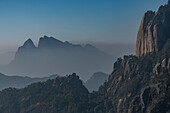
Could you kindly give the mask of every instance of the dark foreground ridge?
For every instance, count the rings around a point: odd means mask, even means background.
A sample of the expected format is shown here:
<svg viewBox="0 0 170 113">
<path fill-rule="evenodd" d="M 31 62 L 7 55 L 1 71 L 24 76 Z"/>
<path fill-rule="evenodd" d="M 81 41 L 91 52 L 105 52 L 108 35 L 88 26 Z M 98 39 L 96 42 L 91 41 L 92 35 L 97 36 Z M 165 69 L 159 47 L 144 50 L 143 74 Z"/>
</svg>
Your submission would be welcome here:
<svg viewBox="0 0 170 113">
<path fill-rule="evenodd" d="M 73 74 L 66 77 L 59 77 L 55 79 L 44 82 L 35 83 L 26 87 L 26 88 L 21 89 L 9 88 L 4 90 L 0 92 L 0 113 L 85 113 L 86 110 L 88 106 L 88 90 L 84 87 L 76 74 Z"/>
</svg>

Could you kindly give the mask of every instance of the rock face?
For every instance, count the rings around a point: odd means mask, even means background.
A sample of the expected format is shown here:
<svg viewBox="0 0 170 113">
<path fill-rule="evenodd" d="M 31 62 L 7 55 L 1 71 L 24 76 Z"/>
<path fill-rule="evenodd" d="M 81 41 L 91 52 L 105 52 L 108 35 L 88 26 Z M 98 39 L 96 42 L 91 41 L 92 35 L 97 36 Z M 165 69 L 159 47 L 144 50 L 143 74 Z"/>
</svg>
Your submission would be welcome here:
<svg viewBox="0 0 170 113">
<path fill-rule="evenodd" d="M 124 56 L 124 58 L 119 58 L 115 63 L 113 72 L 109 76 L 108 84 L 106 85 L 107 89 L 106 93 L 107 95 L 106 97 L 111 100 L 114 107 L 113 111 L 117 113 L 166 113 L 170 111 L 170 99 L 169 101 L 170 95 L 170 67 L 169 69 L 170 61 L 170 5 L 170 1 L 168 1 L 168 4 L 160 7 L 156 13 L 149 11 L 145 14 L 142 20 L 139 30 L 136 45 L 136 56 L 131 55 L 129 56 Z"/>
<path fill-rule="evenodd" d="M 160 51 L 167 40 L 168 39 L 170 38 L 170 7 L 169 3 L 170 1 L 168 1 L 168 4 L 164 6 L 161 6 L 157 12 L 156 13 L 151 11 L 146 12 L 143 17 L 141 23 L 138 33 L 137 37 L 136 46 L 136 56 L 140 57 L 141 56 L 146 55 L 146 54 L 151 52 L 158 53 L 158 51 Z"/>
<path fill-rule="evenodd" d="M 116 63 L 114 65 L 114 69 L 112 73 L 109 76 L 108 84 L 107 89 L 107 95 L 109 99 L 113 100 L 113 101 L 115 108 L 115 112 L 120 113 L 165 113 L 169 110 L 170 106 L 169 107 L 170 101 L 166 99 L 169 98 L 170 94 L 169 92 L 170 90 L 170 84 L 169 80 L 170 80 L 169 72 L 170 70 L 168 66 L 169 60 L 168 62 L 170 56 L 154 62 L 155 59 L 150 56 L 151 57 L 138 58 L 134 56 L 125 56 L 124 59 L 118 59 Z"/>
</svg>

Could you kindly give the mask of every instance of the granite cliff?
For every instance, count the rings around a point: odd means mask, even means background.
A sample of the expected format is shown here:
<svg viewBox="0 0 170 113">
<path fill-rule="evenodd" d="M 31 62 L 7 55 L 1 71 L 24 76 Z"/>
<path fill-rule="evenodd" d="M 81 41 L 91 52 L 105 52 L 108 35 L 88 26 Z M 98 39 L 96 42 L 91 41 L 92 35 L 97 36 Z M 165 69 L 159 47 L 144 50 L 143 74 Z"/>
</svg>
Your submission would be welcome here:
<svg viewBox="0 0 170 113">
<path fill-rule="evenodd" d="M 103 86 L 100 86 L 98 91 L 95 91 L 91 93 L 85 88 L 77 75 L 73 74 L 66 77 L 61 77 L 54 80 L 49 80 L 45 82 L 33 84 L 25 88 L 21 89 L 13 89 L 9 88 L 0 92 L 0 112 L 5 113 L 11 113 L 11 111 L 14 113 L 37 113 L 38 111 L 44 113 L 54 113 L 58 112 L 63 113 L 169 113 L 170 111 L 170 38 L 169 30 L 170 26 L 170 0 L 169 0 L 167 5 L 160 7 L 157 13 L 150 11 L 146 13 L 142 20 L 137 39 L 136 48 L 136 56 L 132 55 L 126 55 L 122 58 L 118 58 L 114 65 L 112 73 L 109 75 L 108 82 L 104 82 Z M 62 47 L 62 44 L 58 41 L 56 41 L 60 46 L 56 48 Z M 44 46 L 47 44 L 43 43 L 41 44 L 47 49 L 49 49 Z M 87 45 L 87 48 L 92 47 L 89 45 Z M 49 46 L 51 47 L 53 44 Z M 69 43 L 66 44 L 70 45 Z"/>
<path fill-rule="evenodd" d="M 140 57 L 141 56 L 146 55 L 148 53 L 153 52 L 158 53 L 163 47 L 163 46 L 170 37 L 170 31 L 169 33 L 170 27 L 170 3 L 169 3 L 170 1 L 168 1 L 168 4 L 164 6 L 161 6 L 157 12 L 149 11 L 145 13 L 142 19 L 140 27 L 138 32 L 136 44 L 136 56 Z"/>
<path fill-rule="evenodd" d="M 112 100 L 113 102 L 113 106 L 115 106 L 114 111 L 118 113 L 165 113 L 169 110 L 170 106 L 170 99 L 169 101 L 170 92 L 169 94 L 170 88 L 170 67 L 169 69 L 170 63 L 170 55 L 167 56 L 169 57 L 165 57 L 162 59 L 158 59 L 160 58 L 150 55 L 146 55 L 148 56 L 138 58 L 138 57 L 131 55 L 129 56 L 124 56 L 123 60 L 121 58 L 117 60 L 117 61 L 114 65 L 114 69 L 112 73 L 110 74 L 107 86 L 107 92 L 106 90 L 107 98 Z"/>
<path fill-rule="evenodd" d="M 169 6 L 170 1 L 168 1 L 168 4 L 164 6 L 161 6 L 157 12 L 148 11 L 144 16 L 141 23 L 138 34 L 137 38 L 136 47 L 136 56 L 131 55 L 120 58 L 115 62 L 113 72 L 109 76 L 108 83 L 103 87 L 106 87 L 105 94 L 105 98 L 112 101 L 112 106 L 115 106 L 109 110 L 109 112 L 124 113 L 166 113 L 170 111 L 170 71 L 170 4 Z"/>
</svg>

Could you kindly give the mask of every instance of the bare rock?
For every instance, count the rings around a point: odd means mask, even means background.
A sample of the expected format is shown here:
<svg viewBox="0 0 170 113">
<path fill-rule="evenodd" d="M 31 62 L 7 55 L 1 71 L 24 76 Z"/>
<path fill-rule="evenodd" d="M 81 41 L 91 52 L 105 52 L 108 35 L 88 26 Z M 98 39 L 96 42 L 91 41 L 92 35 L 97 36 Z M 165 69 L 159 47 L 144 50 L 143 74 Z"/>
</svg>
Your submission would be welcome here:
<svg viewBox="0 0 170 113">
<path fill-rule="evenodd" d="M 167 67 L 169 73 L 170 75 L 170 59 L 169 57 Z"/>
<path fill-rule="evenodd" d="M 136 56 L 140 57 L 141 56 L 146 55 L 148 53 L 152 52 L 157 53 L 162 49 L 168 38 L 170 38 L 170 31 L 169 33 L 170 25 L 170 6 L 168 5 L 164 5 L 166 6 L 161 6 L 157 12 L 155 13 L 151 11 L 149 11 L 144 15 L 138 32 L 136 44 Z M 168 2 L 169 4 L 169 1 Z"/>
<path fill-rule="evenodd" d="M 155 66 L 155 68 L 153 68 L 153 73 L 156 73 L 158 75 L 160 72 L 161 68 L 161 64 L 159 63 L 158 62 Z"/>
</svg>

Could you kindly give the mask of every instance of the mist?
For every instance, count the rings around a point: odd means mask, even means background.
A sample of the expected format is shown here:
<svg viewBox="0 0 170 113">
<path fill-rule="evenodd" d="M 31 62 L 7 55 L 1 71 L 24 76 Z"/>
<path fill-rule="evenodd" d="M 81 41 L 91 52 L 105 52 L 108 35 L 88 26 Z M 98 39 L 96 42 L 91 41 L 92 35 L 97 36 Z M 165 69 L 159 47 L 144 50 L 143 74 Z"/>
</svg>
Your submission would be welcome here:
<svg viewBox="0 0 170 113">
<path fill-rule="evenodd" d="M 32 41 L 33 40 L 27 41 L 25 42 L 23 46 L 19 47 L 17 52 L 11 50 L 16 50 L 15 48 L 7 49 L 11 51 L 10 52 L 2 53 L 0 55 L 1 72 L 8 75 L 17 75 L 33 77 L 43 77 L 55 74 L 63 75 L 64 76 L 71 73 L 77 73 L 80 77 L 81 79 L 85 81 L 89 79 L 93 73 L 98 72 L 100 72 L 111 73 L 114 61 L 119 57 L 122 57 L 123 53 L 129 54 L 133 54 L 134 50 L 134 45 L 132 44 L 121 44 L 91 43 L 97 47 L 95 47 L 89 44 L 83 46 L 78 44 L 72 44 L 68 42 L 63 42 L 56 39 L 54 39 L 54 44 L 49 41 L 50 37 L 46 37 L 44 41 L 39 42 L 39 43 L 36 47 Z"/>
<path fill-rule="evenodd" d="M 5 66 L 1 67 L 1 72 L 8 75 L 19 75 L 33 77 L 43 77 L 54 74 L 65 75 L 72 73 L 77 73 L 80 77 L 81 79 L 85 81 L 90 78 L 93 73 L 101 71 L 101 72 L 110 73 L 112 69 L 114 60 L 114 56 L 108 54 L 104 52 L 89 44 L 82 46 L 78 44 L 72 44 L 68 42 L 63 42 L 52 37 L 49 37 L 45 36 L 41 38 L 40 38 L 37 48 L 34 44 L 31 39 L 27 40 L 24 44 L 23 46 L 19 47 L 17 52 L 16 52 L 15 56 L 11 62 Z"/>
<path fill-rule="evenodd" d="M 116 57 L 116 58 L 121 57 L 124 55 L 135 54 L 135 44 L 133 43 L 92 43 L 93 45 L 103 51 L 104 51 L 109 54 Z"/>
</svg>

